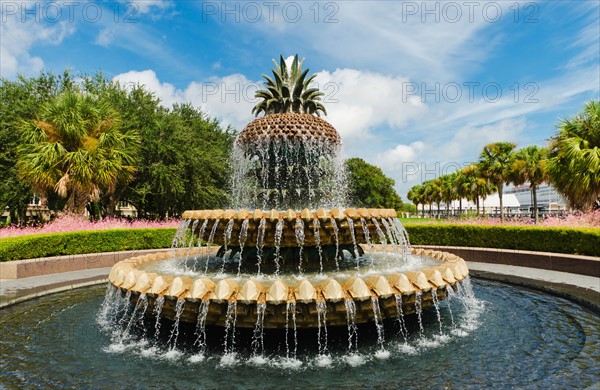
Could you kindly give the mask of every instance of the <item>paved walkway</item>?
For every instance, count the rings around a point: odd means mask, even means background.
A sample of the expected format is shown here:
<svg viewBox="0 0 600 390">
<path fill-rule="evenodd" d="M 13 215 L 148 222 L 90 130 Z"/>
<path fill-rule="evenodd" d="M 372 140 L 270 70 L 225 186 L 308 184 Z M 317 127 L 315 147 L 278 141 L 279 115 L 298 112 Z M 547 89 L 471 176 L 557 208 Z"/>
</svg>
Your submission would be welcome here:
<svg viewBox="0 0 600 390">
<path fill-rule="evenodd" d="M 101 268 L 59 273 L 16 279 L 0 279 L 0 308 L 18 302 L 46 294 L 68 290 L 79 287 L 106 282 L 111 267 Z"/>
<path fill-rule="evenodd" d="M 562 294 L 571 298 L 578 298 L 583 303 L 590 303 L 592 308 L 600 308 L 600 278 L 575 274 L 532 268 L 487 263 L 467 262 L 473 276 L 504 281 L 516 282 L 517 284 L 530 285 L 544 289 L 550 292 Z M 92 269 L 16 279 L 0 279 L 0 308 L 18 302 L 39 296 L 85 286 L 106 282 L 111 267 Z"/>
<path fill-rule="evenodd" d="M 480 271 L 502 275 L 507 275 L 516 276 L 524 278 L 553 283 L 570 285 L 594 291 L 600 293 L 600 278 L 584 275 L 532 268 L 507 265 L 475 262 L 466 262 L 471 271 Z"/>
</svg>

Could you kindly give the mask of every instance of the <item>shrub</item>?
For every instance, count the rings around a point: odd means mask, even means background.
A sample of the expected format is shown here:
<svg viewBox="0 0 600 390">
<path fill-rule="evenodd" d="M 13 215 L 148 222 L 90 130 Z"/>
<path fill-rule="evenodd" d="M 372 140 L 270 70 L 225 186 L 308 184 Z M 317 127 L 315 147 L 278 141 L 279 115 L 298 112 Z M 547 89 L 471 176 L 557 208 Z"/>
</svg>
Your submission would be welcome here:
<svg viewBox="0 0 600 390">
<path fill-rule="evenodd" d="M 11 237 L 0 239 L 0 261 L 5 261 L 65 255 L 119 251 L 164 248 L 170 247 L 176 229 L 168 228 L 159 228 L 155 229 L 121 229 L 97 231 L 84 231 Z"/>
<path fill-rule="evenodd" d="M 411 244 L 418 245 L 429 245 L 497 248 L 562 253 L 595 256 L 600 256 L 600 229 L 592 228 L 559 228 L 537 227 L 502 226 L 451 225 L 447 224 L 405 224 L 406 229 L 409 234 Z"/>
</svg>

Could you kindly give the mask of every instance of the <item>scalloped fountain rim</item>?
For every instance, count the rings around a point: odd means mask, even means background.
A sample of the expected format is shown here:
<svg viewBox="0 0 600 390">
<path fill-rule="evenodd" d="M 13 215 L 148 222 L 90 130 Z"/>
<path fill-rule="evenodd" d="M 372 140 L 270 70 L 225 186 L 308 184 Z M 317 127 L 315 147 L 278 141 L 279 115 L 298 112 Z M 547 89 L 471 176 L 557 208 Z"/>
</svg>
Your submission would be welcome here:
<svg viewBox="0 0 600 390">
<path fill-rule="evenodd" d="M 454 254 L 438 251 L 419 249 L 411 250 L 414 255 L 431 257 L 441 261 L 441 265 L 423 269 L 386 275 L 371 275 L 364 277 L 351 276 L 340 282 L 334 278 L 328 278 L 315 285 L 306 279 L 301 279 L 293 285 L 279 279 L 267 282 L 255 280 L 251 278 L 240 284 L 229 277 L 216 282 L 205 276 L 193 279 L 188 276 L 178 276 L 162 275 L 137 269 L 140 265 L 172 258 L 193 255 L 197 249 L 183 249 L 162 253 L 134 257 L 118 262 L 113 266 L 109 276 L 110 284 L 137 297 L 143 294 L 154 300 L 163 295 L 168 301 L 181 301 L 190 302 L 197 306 L 203 301 L 223 306 L 231 304 L 254 305 L 262 304 L 283 306 L 289 302 L 312 305 L 318 302 L 335 305 L 341 302 L 352 301 L 357 302 L 368 301 L 369 305 L 364 306 L 370 310 L 370 301 L 376 299 L 386 300 L 395 297 L 405 297 L 404 302 L 414 302 L 417 296 L 422 300 L 423 308 L 434 304 L 433 291 L 440 300 L 446 295 L 447 288 L 457 289 L 457 284 L 467 277 L 469 272 L 464 260 Z M 383 250 L 383 245 L 374 245 L 374 251 Z M 345 320 L 340 319 L 336 325 L 345 325 Z M 188 316 L 192 322 L 196 316 Z"/>
</svg>

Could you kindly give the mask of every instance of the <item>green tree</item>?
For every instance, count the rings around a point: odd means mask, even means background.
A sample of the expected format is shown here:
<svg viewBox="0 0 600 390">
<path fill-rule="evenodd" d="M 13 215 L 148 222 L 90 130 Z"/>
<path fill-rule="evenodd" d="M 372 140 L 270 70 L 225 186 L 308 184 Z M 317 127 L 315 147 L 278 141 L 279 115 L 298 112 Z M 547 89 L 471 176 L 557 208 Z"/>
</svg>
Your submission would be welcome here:
<svg viewBox="0 0 600 390">
<path fill-rule="evenodd" d="M 475 164 L 472 164 L 461 170 L 460 177 L 461 175 L 460 183 L 461 191 L 467 199 L 476 203 L 477 211 L 478 216 L 480 213 L 480 199 L 485 200 L 487 196 L 497 191 L 495 185 L 491 182 L 489 178 L 485 177 L 481 174 L 479 166 Z"/>
<path fill-rule="evenodd" d="M 421 185 L 416 185 L 412 187 L 411 188 L 407 194 L 407 198 L 413 202 L 418 213 L 418 206 L 422 204 L 422 217 L 424 217 L 425 210 L 424 191 L 424 187 Z"/>
<path fill-rule="evenodd" d="M 512 166 L 512 152 L 516 146 L 515 144 L 506 142 L 499 142 L 486 145 L 480 155 L 479 166 L 482 177 L 487 178 L 494 184 L 498 191 L 500 207 L 500 213 L 501 221 L 504 221 L 503 196 L 503 186 L 505 182 L 508 183 L 510 179 L 510 170 Z"/>
<path fill-rule="evenodd" d="M 395 182 L 384 174 L 380 168 L 367 163 L 363 160 L 359 158 L 351 158 L 346 161 L 346 165 L 348 172 L 348 179 L 351 204 L 357 207 L 374 208 L 388 208 L 398 210 L 402 208 L 403 204 L 402 200 L 394 188 Z"/>
<path fill-rule="evenodd" d="M 35 120 L 22 123 L 23 143 L 18 149 L 17 169 L 21 178 L 32 185 L 37 192 L 47 194 L 54 191 L 60 196 L 67 199 L 65 211 L 82 214 L 89 202 L 98 202 L 102 193 L 114 193 L 117 184 L 127 184 L 133 179 L 139 135 L 134 131 L 120 132 L 120 119 L 116 112 L 108 102 L 88 94 L 66 91 L 41 106 Z"/>
<path fill-rule="evenodd" d="M 116 197 L 102 200 L 108 209 L 108 215 L 113 213 L 115 200 L 122 198 L 135 206 L 139 216 L 146 218 L 161 218 L 177 216 L 187 209 L 215 208 L 224 207 L 228 201 L 227 187 L 229 174 L 229 157 L 235 133 L 232 129 L 223 130 L 215 119 L 208 118 L 204 113 L 189 104 L 177 104 L 170 108 L 163 107 L 159 99 L 141 85 L 132 85 L 122 86 L 117 83 L 108 81 L 100 74 L 84 78 L 84 90 L 104 96 L 118 108 L 120 116 L 125 119 L 122 125 L 124 130 L 138 129 L 142 139 L 141 151 L 136 177 L 129 186 L 118 188 Z"/>
<path fill-rule="evenodd" d="M 546 168 L 552 184 L 568 201 L 571 207 L 585 211 L 592 209 L 599 199 L 600 195 L 600 101 L 589 101 L 581 113 L 569 119 L 561 120 L 558 131 L 550 141 L 550 155 L 546 162 Z"/>
<path fill-rule="evenodd" d="M 547 157 L 548 149 L 534 145 L 520 149 L 516 152 L 511 170 L 511 180 L 514 184 L 519 185 L 529 181 L 530 189 L 532 194 L 534 209 L 534 222 L 538 223 L 537 189 L 547 178 L 545 166 L 543 162 Z"/>
<path fill-rule="evenodd" d="M 26 78 L 20 75 L 13 82 L 6 79 L 0 79 L 0 210 L 8 209 L 12 223 L 24 223 L 28 207 L 34 194 L 33 190 L 30 184 L 20 179 L 18 175 L 16 165 L 18 148 L 23 142 L 23 134 L 21 129 L 23 121 L 29 121 L 34 119 L 37 111 L 43 103 L 64 90 L 71 90 L 74 85 L 73 79 L 68 70 L 61 75 L 55 75 L 44 71 L 34 78 Z"/>
<path fill-rule="evenodd" d="M 458 199 L 458 195 L 456 186 L 456 182 L 458 175 L 456 172 L 451 174 L 445 175 L 438 177 L 439 184 L 441 188 L 441 196 L 442 200 L 446 205 L 446 216 L 450 216 L 450 205 L 453 200 Z"/>
</svg>

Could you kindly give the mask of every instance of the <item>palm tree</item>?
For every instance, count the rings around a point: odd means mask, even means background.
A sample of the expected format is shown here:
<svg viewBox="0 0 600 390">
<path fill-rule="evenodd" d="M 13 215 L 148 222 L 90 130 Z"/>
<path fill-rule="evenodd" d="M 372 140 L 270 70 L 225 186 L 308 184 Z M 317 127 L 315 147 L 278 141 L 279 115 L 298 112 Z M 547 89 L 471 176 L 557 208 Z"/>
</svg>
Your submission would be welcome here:
<svg viewBox="0 0 600 390">
<path fill-rule="evenodd" d="M 504 221 L 503 198 L 503 187 L 504 183 L 509 181 L 509 175 L 513 157 L 512 152 L 516 146 L 515 144 L 506 142 L 499 142 L 486 145 L 480 155 L 479 166 L 481 170 L 482 177 L 487 178 L 497 187 L 498 191 L 500 207 L 500 213 L 501 221 Z"/>
<path fill-rule="evenodd" d="M 456 172 L 451 174 L 441 176 L 438 178 L 440 181 L 442 193 L 442 200 L 446 205 L 446 216 L 449 217 L 450 213 L 450 205 L 453 200 L 458 199 L 458 195 L 455 184 L 457 180 L 458 175 Z"/>
<path fill-rule="evenodd" d="M 47 194 L 53 191 L 67 200 L 64 211 L 83 214 L 88 203 L 98 201 L 102 194 L 113 194 L 118 185 L 126 185 L 134 178 L 137 147 L 140 141 L 136 131 L 120 132 L 120 121 L 116 112 L 108 103 L 92 96 L 71 92 L 64 92 L 42 106 L 36 120 L 23 123 L 22 128 L 25 142 L 18 150 L 17 168 L 20 176 L 24 181 L 29 182 L 38 193 Z"/>
<path fill-rule="evenodd" d="M 261 75 L 266 81 L 265 86 L 267 90 L 259 90 L 255 93 L 255 97 L 262 99 L 251 111 L 257 116 L 262 112 L 266 115 L 276 113 L 300 113 L 315 114 L 319 116 L 320 112 L 327 115 L 325 108 L 320 100 L 324 93 L 319 91 L 318 88 L 309 88 L 316 75 L 315 73 L 306 79 L 309 69 L 302 71 L 302 67 L 304 60 L 298 61 L 298 56 L 296 53 L 289 71 L 283 56 L 280 56 L 280 61 L 279 66 L 274 59 L 275 69 L 272 70 L 273 79 L 266 75 Z"/>
<path fill-rule="evenodd" d="M 411 188 L 407 194 L 407 198 L 412 201 L 416 208 L 418 214 L 418 207 L 420 203 L 422 206 L 422 216 L 424 217 L 425 206 L 423 193 L 425 188 L 421 185 L 416 185 Z"/>
<path fill-rule="evenodd" d="M 570 119 L 563 119 L 560 123 L 558 132 L 550 141 L 550 153 L 546 163 L 547 172 L 553 185 L 568 201 L 571 207 L 585 211 L 592 209 L 599 200 L 600 194 L 600 101 L 589 101 L 581 113 Z"/>
<path fill-rule="evenodd" d="M 480 209 L 480 199 L 485 200 L 487 196 L 493 193 L 497 190 L 488 178 L 482 176 L 479 168 L 476 164 L 472 164 L 462 169 L 461 174 L 460 187 L 462 192 L 467 199 L 476 203 L 477 210 L 477 214 L 479 217 Z"/>
<path fill-rule="evenodd" d="M 529 181 L 533 200 L 534 214 L 534 222 L 538 223 L 537 190 L 538 186 L 544 182 L 547 178 L 546 170 L 543 161 L 547 158 L 548 149 L 534 145 L 520 149 L 516 152 L 511 170 L 511 178 L 513 183 L 519 185 Z"/>
</svg>

